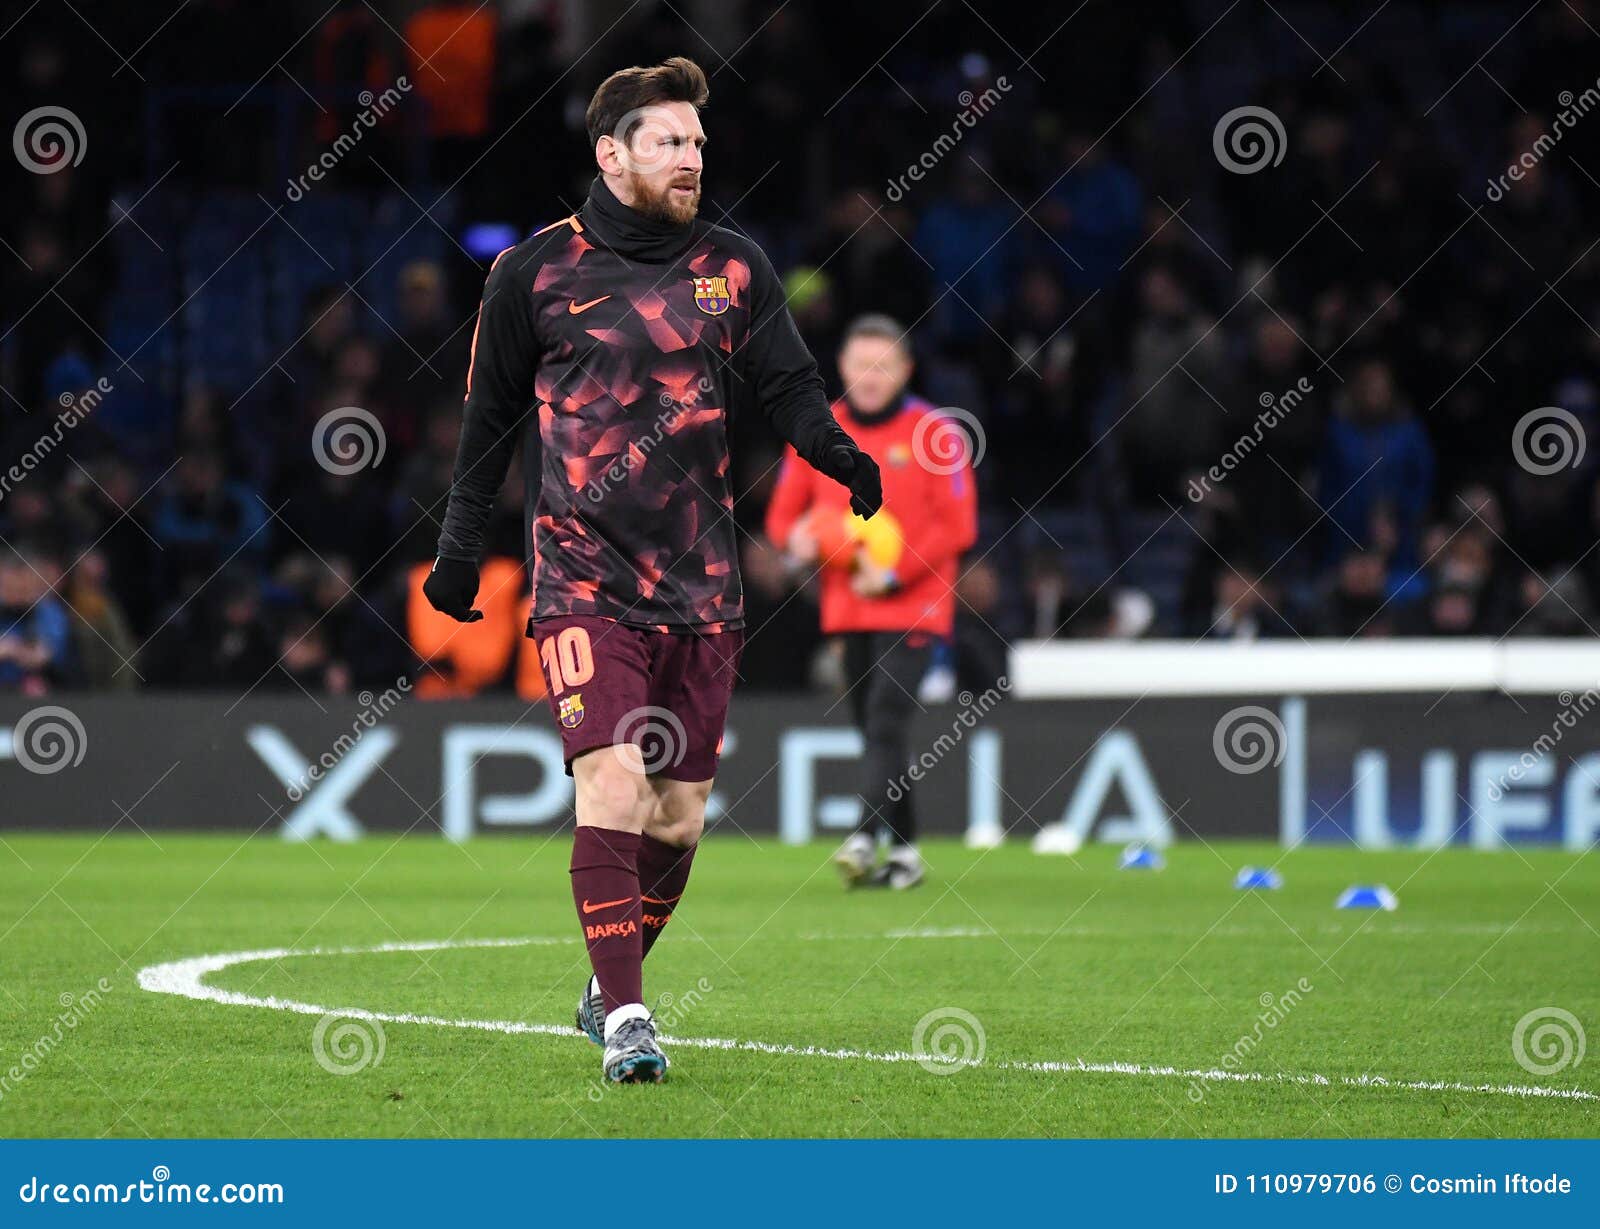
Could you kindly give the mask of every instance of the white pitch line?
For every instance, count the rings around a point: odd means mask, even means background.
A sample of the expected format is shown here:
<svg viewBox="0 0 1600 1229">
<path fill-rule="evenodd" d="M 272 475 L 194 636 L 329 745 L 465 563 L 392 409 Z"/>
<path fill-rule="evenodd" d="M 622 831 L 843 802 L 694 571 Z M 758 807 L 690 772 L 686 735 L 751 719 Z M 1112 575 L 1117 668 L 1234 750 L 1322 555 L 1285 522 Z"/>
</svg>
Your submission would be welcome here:
<svg viewBox="0 0 1600 1229">
<path fill-rule="evenodd" d="M 1009 938 L 1091 938 L 1164 937 L 1190 933 L 1180 927 L 1102 927 L 1086 926 L 1064 927 L 1006 928 L 1003 932 L 983 926 L 954 926 L 946 927 L 924 927 L 868 932 L 803 932 L 792 937 L 806 942 L 878 942 L 896 940 L 937 940 L 998 938 L 1003 934 Z M 1491 936 L 1508 934 L 1515 922 L 1474 924 L 1387 924 L 1380 928 L 1368 927 L 1355 931 L 1365 938 L 1380 939 L 1392 936 L 1441 935 Z M 1211 932 L 1214 937 L 1275 938 L 1284 935 L 1280 926 L 1221 926 Z M 1565 927 L 1514 926 L 1518 935 L 1570 933 Z M 1323 924 L 1317 928 L 1320 933 L 1342 935 L 1352 932 L 1353 922 Z"/>
<path fill-rule="evenodd" d="M 514 1035 L 580 1036 L 573 1027 L 519 1021 L 462 1019 L 349 1007 L 334 1007 L 269 996 L 257 996 L 205 985 L 205 977 L 239 965 L 279 959 L 469 949 L 565 945 L 576 941 L 568 938 L 529 937 L 523 938 L 397 942 L 363 946 L 265 949 L 204 955 L 148 966 L 136 975 L 140 989 L 194 1000 L 320 1016 L 330 1015 L 385 1023 L 426 1025 Z M 1454 1092 L 1595 1102 L 1600 1095 L 1579 1089 L 1509 1084 L 1470 1084 L 1448 1081 L 1395 1080 L 1380 1076 L 1338 1077 L 1309 1074 L 1240 1072 L 1221 1069 L 1191 1069 L 1136 1063 L 1092 1063 L 1078 1059 L 1063 1062 L 1005 1061 L 988 1064 L 972 1059 L 955 1065 L 1051 1074 L 1074 1073 L 1176 1078 L 1199 1082 L 1285 1084 L 1304 1086 L 1379 1088 L 1424 1092 Z M 917 1063 L 937 1060 L 905 1051 L 877 1051 L 770 1043 L 750 1040 L 672 1036 L 664 1040 L 688 1048 L 884 1063 Z"/>
</svg>

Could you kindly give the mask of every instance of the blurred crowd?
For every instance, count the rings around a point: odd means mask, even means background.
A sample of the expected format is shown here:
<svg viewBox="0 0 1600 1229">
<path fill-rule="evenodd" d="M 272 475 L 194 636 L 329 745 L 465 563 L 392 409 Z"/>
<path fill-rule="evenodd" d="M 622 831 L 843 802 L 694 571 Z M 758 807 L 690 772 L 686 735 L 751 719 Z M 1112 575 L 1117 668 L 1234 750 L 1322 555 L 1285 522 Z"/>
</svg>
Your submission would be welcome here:
<svg viewBox="0 0 1600 1229">
<path fill-rule="evenodd" d="M 281 4 L 194 0 L 153 36 L 139 12 L 31 14 L 0 47 L 18 111 L 64 106 L 83 122 L 88 156 L 6 168 L 0 213 L 5 474 L 0 476 L 0 689 L 179 687 L 346 693 L 422 670 L 442 695 L 539 684 L 516 647 L 518 606 L 505 606 L 506 645 L 459 660 L 416 601 L 417 567 L 431 557 L 451 471 L 473 315 L 487 260 L 474 230 L 520 237 L 577 205 L 590 172 L 580 119 L 589 90 L 611 68 L 687 52 L 712 73 L 705 213 L 756 236 L 784 275 L 795 317 L 836 394 L 835 348 L 853 315 L 887 311 L 910 327 L 919 394 L 972 416 L 983 534 L 964 571 L 954 672 L 1022 637 L 1566 636 L 1592 634 L 1600 582 L 1600 451 L 1585 447 L 1600 408 L 1600 260 L 1582 219 L 1600 191 L 1600 115 L 1578 115 L 1550 142 L 1557 113 L 1600 79 L 1600 5 L 1584 0 L 1536 5 L 1391 3 L 1370 19 L 1339 4 L 1038 7 L 979 16 L 967 5 L 640 4 L 596 42 L 621 5 L 394 3 Z M 451 202 L 436 254 L 405 261 L 381 286 L 331 277 L 297 303 L 287 336 L 250 380 L 218 377 L 206 348 L 244 325 L 226 316 L 152 326 L 201 332 L 133 359 L 107 342 L 109 305 L 140 289 L 107 233 L 141 227 L 141 192 L 195 202 L 223 192 L 282 205 L 284 166 L 297 175 L 351 125 L 356 90 L 379 92 L 403 76 L 409 89 L 387 121 L 308 193 L 349 201 Z M 732 424 L 749 621 L 748 685 L 800 689 L 830 677 L 805 583 L 759 532 L 780 443 L 754 411 Z M 379 424 L 381 463 L 329 466 L 315 427 L 330 410 L 354 405 Z M 1217 122 L 1244 104 L 1265 110 L 1266 163 L 1243 171 Z M 515 472 L 493 523 L 493 554 L 518 561 L 525 533 Z M 278 128 L 210 89 L 278 106 Z M 133 72 L 84 32 L 91 16 Z M 118 400 L 137 394 L 143 408 L 132 432 Z"/>
</svg>

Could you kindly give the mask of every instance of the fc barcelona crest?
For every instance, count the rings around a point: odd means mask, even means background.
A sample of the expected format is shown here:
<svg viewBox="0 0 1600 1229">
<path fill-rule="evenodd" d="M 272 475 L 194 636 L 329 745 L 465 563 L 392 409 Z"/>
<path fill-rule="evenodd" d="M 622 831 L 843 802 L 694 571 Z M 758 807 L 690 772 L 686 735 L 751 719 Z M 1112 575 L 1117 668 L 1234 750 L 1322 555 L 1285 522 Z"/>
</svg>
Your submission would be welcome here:
<svg viewBox="0 0 1600 1229">
<path fill-rule="evenodd" d="M 574 693 L 560 699 L 558 706 L 558 713 L 560 724 L 567 729 L 575 729 L 584 719 L 585 712 L 580 693 Z"/>
<path fill-rule="evenodd" d="M 727 311 L 732 301 L 726 276 L 694 277 L 692 281 L 696 306 L 703 312 L 712 315 L 721 315 Z"/>
</svg>

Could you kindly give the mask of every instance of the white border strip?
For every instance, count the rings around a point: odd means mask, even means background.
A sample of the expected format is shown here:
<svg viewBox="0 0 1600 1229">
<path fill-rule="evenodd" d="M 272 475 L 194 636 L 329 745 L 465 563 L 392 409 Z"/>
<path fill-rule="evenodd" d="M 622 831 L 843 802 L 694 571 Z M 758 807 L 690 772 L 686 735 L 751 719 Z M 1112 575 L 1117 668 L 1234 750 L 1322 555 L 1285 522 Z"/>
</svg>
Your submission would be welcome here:
<svg viewBox="0 0 1600 1229">
<path fill-rule="evenodd" d="M 347 947 L 279 948 L 203 955 L 144 967 L 137 973 L 137 984 L 145 991 L 234 1006 L 248 1006 L 315 1016 L 331 1015 L 385 1023 L 426 1025 L 515 1035 L 579 1037 L 577 1030 L 567 1026 L 500 1020 L 456 1019 L 429 1015 L 326 1006 L 270 996 L 257 996 L 205 985 L 206 976 L 243 964 L 291 958 L 570 944 L 576 939 L 530 937 L 524 938 L 406 942 Z M 1371 1087 L 1422 1092 L 1454 1092 L 1595 1102 L 1600 1095 L 1582 1090 L 1508 1084 L 1469 1084 L 1445 1081 L 1392 1080 L 1381 1076 L 1344 1077 L 1191 1069 L 1135 1063 L 1092 1063 L 1080 1059 L 1064 1062 L 1005 1061 L 989 1064 L 973 1061 L 965 1065 L 1052 1074 L 1075 1073 L 1174 1078 L 1203 1082 L 1257 1083 L 1333 1087 Z M 671 1044 L 691 1048 L 882 1063 L 916 1063 L 923 1058 L 907 1051 L 875 1051 L 768 1043 L 760 1041 L 672 1036 Z"/>
<path fill-rule="evenodd" d="M 1125 642 L 1022 641 L 1011 648 L 1009 676 L 1016 696 L 1026 698 L 1270 695 L 1374 693 L 1506 692 L 1532 694 L 1583 691 L 1600 684 L 1600 645 L 1585 641 L 1412 638 L 1346 642 L 1334 640 L 1188 643 L 1172 640 Z"/>
</svg>

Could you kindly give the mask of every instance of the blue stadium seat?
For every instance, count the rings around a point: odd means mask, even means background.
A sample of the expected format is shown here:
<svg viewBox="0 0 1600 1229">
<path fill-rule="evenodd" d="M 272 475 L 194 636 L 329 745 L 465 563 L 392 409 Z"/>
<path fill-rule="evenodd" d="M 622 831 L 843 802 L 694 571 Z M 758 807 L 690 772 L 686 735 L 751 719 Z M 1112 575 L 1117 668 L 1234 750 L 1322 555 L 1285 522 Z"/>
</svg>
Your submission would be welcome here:
<svg viewBox="0 0 1600 1229">
<path fill-rule="evenodd" d="M 181 354 L 185 368 L 223 390 L 247 386 L 276 355 L 269 348 L 266 310 L 269 233 L 273 225 L 271 206 L 253 195 L 217 192 L 203 199 L 180 243 L 183 336 Z"/>
<path fill-rule="evenodd" d="M 397 309 L 397 286 L 400 270 L 414 259 L 442 260 L 453 245 L 445 232 L 453 234 L 460 208 L 455 198 L 447 196 L 435 206 L 437 190 L 425 188 L 413 192 L 416 204 L 397 192 L 380 198 L 362 234 L 357 256 L 355 288 L 380 316 L 393 322 Z"/>
</svg>

